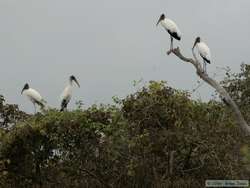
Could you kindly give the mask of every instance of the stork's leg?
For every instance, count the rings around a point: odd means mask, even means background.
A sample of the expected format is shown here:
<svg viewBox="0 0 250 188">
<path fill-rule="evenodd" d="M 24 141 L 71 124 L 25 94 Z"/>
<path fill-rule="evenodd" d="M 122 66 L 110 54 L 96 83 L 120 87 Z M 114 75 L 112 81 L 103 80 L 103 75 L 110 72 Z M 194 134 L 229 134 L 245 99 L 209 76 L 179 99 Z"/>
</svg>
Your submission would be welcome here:
<svg viewBox="0 0 250 188">
<path fill-rule="evenodd" d="M 170 50 L 173 50 L 173 37 L 171 35 L 171 45 Z"/>
<path fill-rule="evenodd" d="M 203 61 L 203 73 L 207 73 L 206 67 L 206 63 L 204 59 Z"/>
<path fill-rule="evenodd" d="M 207 75 L 207 63 L 205 62 L 204 61 L 205 65 L 205 72 Z"/>
<path fill-rule="evenodd" d="M 171 51 L 171 45 L 172 47 L 171 43 L 172 39 L 171 38 L 171 34 L 170 36 L 170 47 L 169 51 Z"/>
<path fill-rule="evenodd" d="M 36 107 L 35 103 L 33 103 L 34 107 L 34 114 L 36 114 Z"/>
<path fill-rule="evenodd" d="M 203 59 L 202 69 L 202 73 L 204 73 L 204 61 Z"/>
<path fill-rule="evenodd" d="M 170 45 L 170 49 L 171 50 L 167 51 L 168 56 L 173 50 L 173 38 L 170 34 L 170 41 L 171 41 Z"/>
</svg>

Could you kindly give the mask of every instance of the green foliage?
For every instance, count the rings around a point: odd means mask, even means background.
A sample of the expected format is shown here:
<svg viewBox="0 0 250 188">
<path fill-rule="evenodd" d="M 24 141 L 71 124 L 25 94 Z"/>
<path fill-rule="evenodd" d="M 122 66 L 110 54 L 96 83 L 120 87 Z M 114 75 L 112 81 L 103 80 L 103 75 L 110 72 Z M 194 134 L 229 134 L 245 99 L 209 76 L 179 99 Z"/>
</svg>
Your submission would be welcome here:
<svg viewBox="0 0 250 188">
<path fill-rule="evenodd" d="M 20 111 L 17 105 L 13 104 L 6 104 L 5 101 L 4 97 L 1 94 L 0 97 L 0 129 L 10 129 L 19 121 L 21 121 L 27 118 L 28 116 L 29 115 L 24 112 Z"/>
<path fill-rule="evenodd" d="M 222 80 L 222 83 L 224 87 L 230 94 L 230 95 L 234 100 L 240 108 L 243 113 L 244 116 L 249 123 L 250 121 L 250 65 L 246 64 L 242 64 L 241 67 L 241 72 L 237 74 L 228 72 L 227 75 L 227 76 L 223 82 Z"/>
<path fill-rule="evenodd" d="M 78 110 L 73 112 L 66 112 L 62 113 L 57 111 L 50 110 L 44 115 L 39 114 L 31 118 L 26 122 L 18 124 L 12 131 L 5 134 L 1 149 L 1 157 L 3 161 L 10 161 L 4 163 L 2 171 L 1 181 L 10 187 L 27 187 L 38 186 L 51 187 L 56 186 L 77 187 L 81 187 L 87 183 L 91 185 L 95 185 L 100 186 L 113 178 L 118 172 L 123 170 L 119 164 L 122 160 L 121 154 L 112 150 L 118 149 L 126 143 L 121 141 L 121 137 L 117 142 L 120 131 L 114 131 L 125 125 L 117 122 L 117 118 L 119 118 L 113 108 L 109 107 L 92 107 L 85 111 Z M 114 142 L 120 145 L 110 147 L 111 143 Z M 102 133 L 106 135 L 104 139 Z"/>
<path fill-rule="evenodd" d="M 246 179 L 250 176 L 249 167 L 249 138 L 242 139 L 240 132 L 234 122 L 230 111 L 221 103 L 214 101 L 206 103 L 190 99 L 189 93 L 171 88 L 164 82 L 151 81 L 148 85 L 123 99 L 113 98 L 117 105 L 94 105 L 86 109 L 82 109 L 83 105 L 79 100 L 77 110 L 69 112 L 60 112 L 51 109 L 43 114 L 37 114 L 30 117 L 17 109 L 7 112 L 8 106 L 2 98 L 0 105 L 1 109 L 1 119 L 8 119 L 9 124 L 2 125 L 0 136 L 0 187 L 113 187 L 204 187 L 205 179 Z"/>
</svg>

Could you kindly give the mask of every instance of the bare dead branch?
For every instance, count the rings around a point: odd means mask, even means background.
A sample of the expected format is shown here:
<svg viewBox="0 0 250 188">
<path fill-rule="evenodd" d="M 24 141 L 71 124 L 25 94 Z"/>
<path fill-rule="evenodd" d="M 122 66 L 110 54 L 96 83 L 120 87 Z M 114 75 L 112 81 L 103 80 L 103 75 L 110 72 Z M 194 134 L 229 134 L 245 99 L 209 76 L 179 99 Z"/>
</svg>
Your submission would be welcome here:
<svg viewBox="0 0 250 188">
<path fill-rule="evenodd" d="M 169 174 L 172 175 L 173 175 L 174 161 L 174 157 L 175 151 L 172 151 L 168 154 L 170 155 L 169 160 Z"/>
<path fill-rule="evenodd" d="M 200 162 L 201 164 L 199 166 L 189 169 L 182 170 L 182 173 L 186 173 L 191 171 L 195 171 L 201 169 L 204 165 L 204 160 L 201 160 L 200 158 Z"/>
<path fill-rule="evenodd" d="M 166 53 L 169 55 L 172 53 L 174 54 L 180 59 L 185 62 L 191 63 L 195 68 L 196 70 L 197 75 L 208 84 L 212 87 L 219 93 L 221 97 L 228 105 L 233 111 L 235 115 L 237 121 L 242 130 L 244 135 L 250 136 L 250 128 L 243 116 L 238 107 L 231 97 L 230 97 L 228 93 L 217 81 L 210 77 L 209 77 L 207 73 L 202 70 L 201 64 L 195 54 L 194 50 L 192 50 L 193 58 L 188 58 L 183 55 L 180 50 L 178 46 L 177 48 L 170 50 Z"/>
</svg>

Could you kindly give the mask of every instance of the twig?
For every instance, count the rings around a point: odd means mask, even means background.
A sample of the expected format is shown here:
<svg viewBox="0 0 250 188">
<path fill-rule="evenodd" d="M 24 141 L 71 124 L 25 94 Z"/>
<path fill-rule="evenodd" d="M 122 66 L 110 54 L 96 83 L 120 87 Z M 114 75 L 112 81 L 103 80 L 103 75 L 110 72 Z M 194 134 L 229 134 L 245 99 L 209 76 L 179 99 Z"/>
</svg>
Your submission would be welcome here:
<svg viewBox="0 0 250 188">
<path fill-rule="evenodd" d="M 80 170 L 86 173 L 90 176 L 95 179 L 102 185 L 108 188 L 112 187 L 108 184 L 102 179 L 93 173 L 85 169 L 81 168 Z"/>
<path fill-rule="evenodd" d="M 184 173 L 197 170 L 203 167 L 204 166 L 204 162 L 205 161 L 201 160 L 200 159 L 201 165 L 198 166 L 193 168 L 182 170 L 183 174 Z"/>
</svg>

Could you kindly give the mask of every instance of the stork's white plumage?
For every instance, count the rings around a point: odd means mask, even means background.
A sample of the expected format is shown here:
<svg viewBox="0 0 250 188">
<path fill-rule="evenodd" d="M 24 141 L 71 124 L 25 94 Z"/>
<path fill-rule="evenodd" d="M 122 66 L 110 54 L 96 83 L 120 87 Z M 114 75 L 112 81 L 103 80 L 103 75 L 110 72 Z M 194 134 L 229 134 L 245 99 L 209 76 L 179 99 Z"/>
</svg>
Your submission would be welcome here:
<svg viewBox="0 0 250 188">
<path fill-rule="evenodd" d="M 197 48 L 199 53 L 203 60 L 204 64 L 203 68 L 203 72 L 206 72 L 206 63 L 209 63 L 210 65 L 211 61 L 211 53 L 209 47 L 205 44 L 207 43 L 202 42 L 200 37 L 197 37 L 194 44 L 193 49 L 196 47 Z"/>
<path fill-rule="evenodd" d="M 59 111 L 64 111 L 67 107 L 67 106 L 70 101 L 72 96 L 73 86 L 73 81 L 78 85 L 76 86 L 80 87 L 80 85 L 75 77 L 72 75 L 71 77 L 70 75 L 69 82 L 65 88 L 61 95 L 61 110 Z"/>
<path fill-rule="evenodd" d="M 34 89 L 30 88 L 28 84 L 26 83 L 23 88 L 21 94 L 23 94 L 27 96 L 29 100 L 33 103 L 35 112 L 36 114 L 36 104 L 40 106 L 43 109 L 45 106 L 46 102 L 42 97 L 39 92 Z"/>
<path fill-rule="evenodd" d="M 164 14 L 162 14 L 159 19 L 156 25 L 158 25 L 160 23 L 165 30 L 170 34 L 171 43 L 170 46 L 170 50 L 174 49 L 173 48 L 173 38 L 175 38 L 177 40 L 181 40 L 181 33 L 179 28 L 178 27 L 175 22 L 168 18 L 166 18 Z"/>
</svg>

